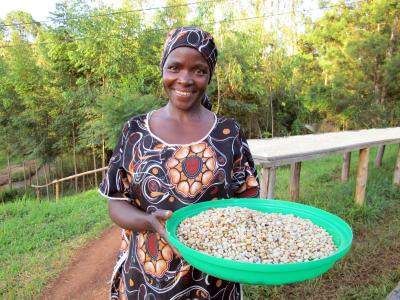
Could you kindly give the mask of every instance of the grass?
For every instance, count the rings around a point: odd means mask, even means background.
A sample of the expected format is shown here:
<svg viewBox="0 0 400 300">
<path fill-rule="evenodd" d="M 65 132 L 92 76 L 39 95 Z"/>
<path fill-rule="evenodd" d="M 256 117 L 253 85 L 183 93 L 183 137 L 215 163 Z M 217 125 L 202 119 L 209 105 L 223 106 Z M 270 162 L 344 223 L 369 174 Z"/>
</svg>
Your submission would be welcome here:
<svg viewBox="0 0 400 300">
<path fill-rule="evenodd" d="M 366 206 L 359 208 L 354 203 L 355 176 L 358 158 L 357 152 L 352 154 L 351 173 L 351 179 L 346 183 L 340 182 L 342 156 L 331 156 L 321 160 L 309 161 L 302 164 L 299 202 L 321 208 L 340 216 L 350 224 L 354 232 L 354 239 L 352 248 L 347 256 L 335 265 L 333 269 L 316 279 L 300 283 L 283 286 L 244 286 L 245 299 L 384 299 L 397 284 L 400 280 L 400 189 L 392 184 L 394 165 L 398 149 L 397 145 L 387 146 L 382 167 L 378 169 L 373 164 L 376 151 L 372 150 L 370 155 L 369 172 L 366 197 Z M 290 168 L 284 167 L 278 169 L 277 177 L 276 198 L 281 199 L 289 199 L 288 185 L 290 176 Z"/>
<path fill-rule="evenodd" d="M 372 165 L 375 152 L 371 150 L 366 205 L 360 208 L 354 205 L 355 172 L 358 156 L 353 153 L 350 182 L 340 183 L 341 156 L 332 156 L 319 160 L 304 162 L 302 166 L 301 181 L 300 202 L 321 208 L 340 216 L 352 226 L 355 238 L 350 253 L 331 270 L 319 278 L 301 283 L 275 287 L 257 286 L 244 286 L 245 299 L 251 300 L 262 299 L 383 299 L 396 285 L 400 278 L 400 189 L 392 186 L 393 170 L 398 146 L 388 146 L 386 151 L 381 169 L 377 169 Z M 37 296 L 48 281 L 62 270 L 69 261 L 74 250 L 97 235 L 110 224 L 107 214 L 106 203 L 94 190 L 74 196 L 63 197 L 59 202 L 48 201 L 36 202 L 36 200 L 24 199 L 11 203 L 0 205 L 0 293 L 4 298 L 31 298 Z M 290 171 L 288 167 L 280 167 L 277 176 L 276 198 L 289 200 L 288 187 Z"/>
<path fill-rule="evenodd" d="M 31 199 L 23 199 L 13 202 L 0 205 L 0 292 L 1 298 L 12 299 L 31 298 L 38 295 L 47 282 L 62 270 L 69 261 L 74 250 L 82 245 L 87 241 L 99 235 L 110 223 L 107 213 L 106 202 L 96 191 L 90 191 L 74 196 L 64 197 L 59 202 L 49 201 L 38 202 Z"/>
</svg>

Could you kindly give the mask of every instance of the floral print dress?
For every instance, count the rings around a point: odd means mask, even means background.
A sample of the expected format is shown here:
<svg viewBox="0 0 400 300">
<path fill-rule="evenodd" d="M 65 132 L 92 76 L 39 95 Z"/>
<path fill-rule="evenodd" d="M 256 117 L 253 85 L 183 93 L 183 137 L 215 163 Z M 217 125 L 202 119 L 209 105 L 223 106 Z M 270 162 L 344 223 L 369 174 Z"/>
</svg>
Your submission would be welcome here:
<svg viewBox="0 0 400 300">
<path fill-rule="evenodd" d="M 184 206 L 200 202 L 235 197 L 259 197 L 259 186 L 253 161 L 246 141 L 237 123 L 233 119 L 217 116 L 209 133 L 202 140 L 189 144 L 168 144 L 151 132 L 148 122 L 151 113 L 131 118 L 125 125 L 118 143 L 110 160 L 108 171 L 100 186 L 100 193 L 113 201 L 128 201 L 136 208 L 148 213 L 161 209 L 174 211 Z M 111 299 L 241 299 L 240 284 L 219 279 L 193 268 L 181 257 L 176 257 L 168 243 L 156 233 L 148 231 L 140 232 L 122 230 L 122 245 L 112 278 Z"/>
</svg>

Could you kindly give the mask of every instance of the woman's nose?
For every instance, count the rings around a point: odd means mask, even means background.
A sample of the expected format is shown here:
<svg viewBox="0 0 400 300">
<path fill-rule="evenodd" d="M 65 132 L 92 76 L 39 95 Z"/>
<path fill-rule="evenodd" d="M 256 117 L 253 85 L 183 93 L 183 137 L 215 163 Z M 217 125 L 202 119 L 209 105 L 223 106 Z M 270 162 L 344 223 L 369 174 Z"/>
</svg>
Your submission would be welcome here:
<svg viewBox="0 0 400 300">
<path fill-rule="evenodd" d="M 183 71 L 179 72 L 178 83 L 185 85 L 190 85 L 194 82 L 192 77 L 190 73 L 190 72 L 182 70 Z"/>
</svg>

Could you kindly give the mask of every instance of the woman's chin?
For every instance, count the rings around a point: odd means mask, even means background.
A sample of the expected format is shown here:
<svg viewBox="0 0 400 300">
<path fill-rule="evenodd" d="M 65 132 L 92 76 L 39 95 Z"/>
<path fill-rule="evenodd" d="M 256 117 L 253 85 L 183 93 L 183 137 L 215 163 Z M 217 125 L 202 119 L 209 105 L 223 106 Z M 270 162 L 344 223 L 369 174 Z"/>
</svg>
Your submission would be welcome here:
<svg viewBox="0 0 400 300">
<path fill-rule="evenodd" d="M 197 101 L 190 100 L 188 99 L 184 100 L 178 99 L 173 99 L 175 100 L 170 100 L 170 104 L 174 107 L 180 110 L 190 110 L 194 108 L 198 107 L 198 105 Z"/>
</svg>

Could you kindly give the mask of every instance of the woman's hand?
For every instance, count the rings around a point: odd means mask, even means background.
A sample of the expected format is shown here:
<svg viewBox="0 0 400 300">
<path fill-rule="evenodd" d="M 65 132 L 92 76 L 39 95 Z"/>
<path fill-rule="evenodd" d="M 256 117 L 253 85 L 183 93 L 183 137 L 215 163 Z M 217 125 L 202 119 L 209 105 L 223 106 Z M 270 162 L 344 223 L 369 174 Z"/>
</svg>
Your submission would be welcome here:
<svg viewBox="0 0 400 300">
<path fill-rule="evenodd" d="M 116 224 L 122 228 L 139 232 L 143 231 L 148 230 L 158 233 L 167 243 L 168 241 L 166 237 L 165 226 L 166 220 L 171 217 L 173 211 L 165 210 L 157 210 L 150 214 L 149 214 L 138 209 L 131 204 L 126 201 L 109 201 L 109 213 L 110 217 Z M 172 249 L 178 257 L 181 255 L 176 250 L 170 245 Z"/>
<path fill-rule="evenodd" d="M 172 211 L 168 210 L 164 210 L 158 209 L 150 214 L 149 217 L 149 223 L 155 233 L 156 231 L 160 236 L 162 238 L 166 241 L 168 242 L 165 229 L 165 223 L 172 215 Z M 181 256 L 177 250 L 173 247 L 169 245 L 175 254 L 175 255 L 179 257 Z"/>
<path fill-rule="evenodd" d="M 163 239 L 167 241 L 165 227 L 165 223 L 172 215 L 172 211 L 168 210 L 167 210 L 158 209 L 150 214 L 149 215 L 149 224 L 153 230 L 153 231 L 158 233 Z"/>
</svg>

